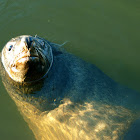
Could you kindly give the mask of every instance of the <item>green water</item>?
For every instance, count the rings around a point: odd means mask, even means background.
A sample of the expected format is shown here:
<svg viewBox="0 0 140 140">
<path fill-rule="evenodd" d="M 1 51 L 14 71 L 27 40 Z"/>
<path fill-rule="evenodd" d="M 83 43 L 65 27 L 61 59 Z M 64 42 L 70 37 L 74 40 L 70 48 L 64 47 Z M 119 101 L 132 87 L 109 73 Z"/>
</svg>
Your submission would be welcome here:
<svg viewBox="0 0 140 140">
<path fill-rule="evenodd" d="M 140 0 L 119 0 L 115 1 L 109 0 L 62 0 L 39 0 L 41 1 L 33 0 L 17 0 L 19 1 L 11 0 L 0 0 L 0 51 L 6 42 L 11 38 L 20 35 L 25 34 L 38 35 L 56 43 L 62 43 L 68 41 L 67 45 L 65 45 L 65 49 L 70 52 L 80 57 L 85 60 L 95 64 L 103 71 L 110 76 L 115 80 L 136 90 L 140 91 L 140 61 L 140 54 L 139 56 L 140 49 L 139 45 L 140 37 L 139 33 L 140 33 Z M 5 90 L 0 80 L 0 139 L 9 140 L 13 140 L 17 139 L 22 140 L 34 140 L 34 136 L 24 121 L 22 117 L 19 113 L 14 103 L 10 98 Z"/>
</svg>

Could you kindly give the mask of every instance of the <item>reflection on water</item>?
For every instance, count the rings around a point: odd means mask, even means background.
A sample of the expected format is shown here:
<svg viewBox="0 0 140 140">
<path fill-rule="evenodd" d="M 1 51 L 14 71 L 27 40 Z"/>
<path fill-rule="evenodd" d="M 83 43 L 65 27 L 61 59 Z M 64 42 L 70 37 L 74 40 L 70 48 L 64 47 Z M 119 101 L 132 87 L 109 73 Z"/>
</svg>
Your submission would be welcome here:
<svg viewBox="0 0 140 140">
<path fill-rule="evenodd" d="M 114 2 L 110 0 L 108 1 L 99 0 L 89 1 L 91 0 L 83 1 L 85 0 L 77 1 L 73 0 L 69 1 L 65 1 L 63 0 L 59 1 L 53 0 L 55 1 L 48 0 L 36 1 L 30 0 L 30 2 L 26 0 L 22 1 L 22 0 L 17 1 L 13 0 L 0 0 L 0 25 L 1 35 L 0 48 L 2 49 L 3 45 L 11 38 L 23 34 L 37 34 L 48 39 L 49 40 L 53 40 L 57 43 L 61 43 L 67 40 L 72 43 L 66 47 L 67 50 L 81 57 L 86 60 L 91 62 L 95 64 L 99 67 L 106 73 L 118 81 L 127 85 L 140 91 L 140 73 L 139 75 L 140 67 L 139 61 L 140 57 L 139 52 L 140 52 L 139 43 L 139 30 L 140 21 L 139 8 L 140 2 L 136 0 L 123 1 L 119 0 Z M 20 139 L 33 139 L 29 134 L 26 138 L 23 134 L 24 132 L 25 134 L 24 123 L 20 121 L 18 122 L 19 126 L 15 126 L 17 119 L 16 117 L 18 114 L 16 107 L 8 96 L 2 85 L 0 85 L 1 115 L 2 114 L 0 118 L 1 122 L 6 119 L 11 121 L 5 121 L 5 123 L 0 123 L 1 124 L 0 129 L 1 139 L 17 139 L 17 132 L 22 134 Z M 99 128 L 102 129 L 106 126 L 104 123 L 97 124 L 97 132 Z M 23 126 L 20 131 L 18 131 L 20 126 Z M 10 122 L 15 122 L 13 123 L 10 126 Z M 10 119 L 6 118 L 9 117 L 10 115 Z M 9 134 L 13 134 L 13 136 Z"/>
</svg>

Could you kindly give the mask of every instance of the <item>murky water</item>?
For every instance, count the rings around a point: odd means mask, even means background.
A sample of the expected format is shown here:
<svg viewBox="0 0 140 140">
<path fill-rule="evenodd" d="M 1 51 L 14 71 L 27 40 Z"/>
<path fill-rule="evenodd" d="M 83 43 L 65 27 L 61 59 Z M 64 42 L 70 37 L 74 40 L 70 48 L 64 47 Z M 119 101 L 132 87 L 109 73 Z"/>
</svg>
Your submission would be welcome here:
<svg viewBox="0 0 140 140">
<path fill-rule="evenodd" d="M 140 56 L 139 54 L 140 50 L 139 44 L 140 38 L 139 34 L 140 32 L 139 24 L 140 26 L 140 1 L 136 0 L 119 0 L 115 1 L 107 0 L 109 1 L 99 0 L 69 0 L 39 0 L 41 1 L 34 0 L 26 1 L 28 0 L 21 1 L 23 0 L 14 1 L 16 0 L 0 0 L 0 32 L 1 36 L 0 43 L 0 50 L 8 40 L 13 37 L 24 34 L 38 35 L 56 43 L 62 43 L 68 41 L 67 45 L 65 45 L 65 49 L 70 52 L 84 59 L 85 60 L 95 64 L 107 74 L 117 81 L 139 91 L 140 91 L 140 73 Z M 11 140 L 19 139 L 22 140 L 34 140 L 34 136 L 23 119 L 20 115 L 14 103 L 7 94 L 1 82 L 0 84 L 0 139 Z"/>
</svg>

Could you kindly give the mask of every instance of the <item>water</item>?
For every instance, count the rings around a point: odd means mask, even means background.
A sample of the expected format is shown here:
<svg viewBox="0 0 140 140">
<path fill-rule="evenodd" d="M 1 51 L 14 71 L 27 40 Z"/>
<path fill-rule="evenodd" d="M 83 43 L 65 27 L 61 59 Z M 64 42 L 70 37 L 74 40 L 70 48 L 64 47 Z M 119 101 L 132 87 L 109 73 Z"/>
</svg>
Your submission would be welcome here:
<svg viewBox="0 0 140 140">
<path fill-rule="evenodd" d="M 115 1 L 107 0 L 109 1 L 99 0 L 70 0 L 72 1 L 64 0 L 39 0 L 41 1 L 34 0 L 26 1 L 18 0 L 18 2 L 14 0 L 0 0 L 0 35 L 1 33 L 0 49 L 2 49 L 5 43 L 11 38 L 20 35 L 25 34 L 38 35 L 56 43 L 62 43 L 68 41 L 67 45 L 65 45 L 65 49 L 70 52 L 78 56 L 87 61 L 95 64 L 107 74 L 115 80 L 136 90 L 140 91 L 140 85 L 139 87 L 140 79 L 140 64 L 139 62 L 140 58 L 139 51 L 140 53 L 139 41 L 140 41 L 139 37 L 140 27 L 139 29 L 140 21 L 140 1 L 136 0 L 121 0 Z M 24 121 L 22 117 L 19 113 L 14 103 L 7 94 L 1 82 L 0 85 L 0 139 L 11 140 L 17 139 L 24 140 L 34 140 L 34 136 Z"/>
</svg>

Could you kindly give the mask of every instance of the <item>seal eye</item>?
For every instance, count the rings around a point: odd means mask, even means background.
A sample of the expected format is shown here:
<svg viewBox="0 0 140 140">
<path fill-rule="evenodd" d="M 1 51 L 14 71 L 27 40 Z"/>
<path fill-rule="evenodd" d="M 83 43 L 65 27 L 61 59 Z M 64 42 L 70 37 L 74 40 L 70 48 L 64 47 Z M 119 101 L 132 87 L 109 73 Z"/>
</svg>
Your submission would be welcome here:
<svg viewBox="0 0 140 140">
<path fill-rule="evenodd" d="M 11 50 L 13 47 L 13 45 L 11 45 L 8 47 L 8 51 L 12 51 Z"/>
</svg>

